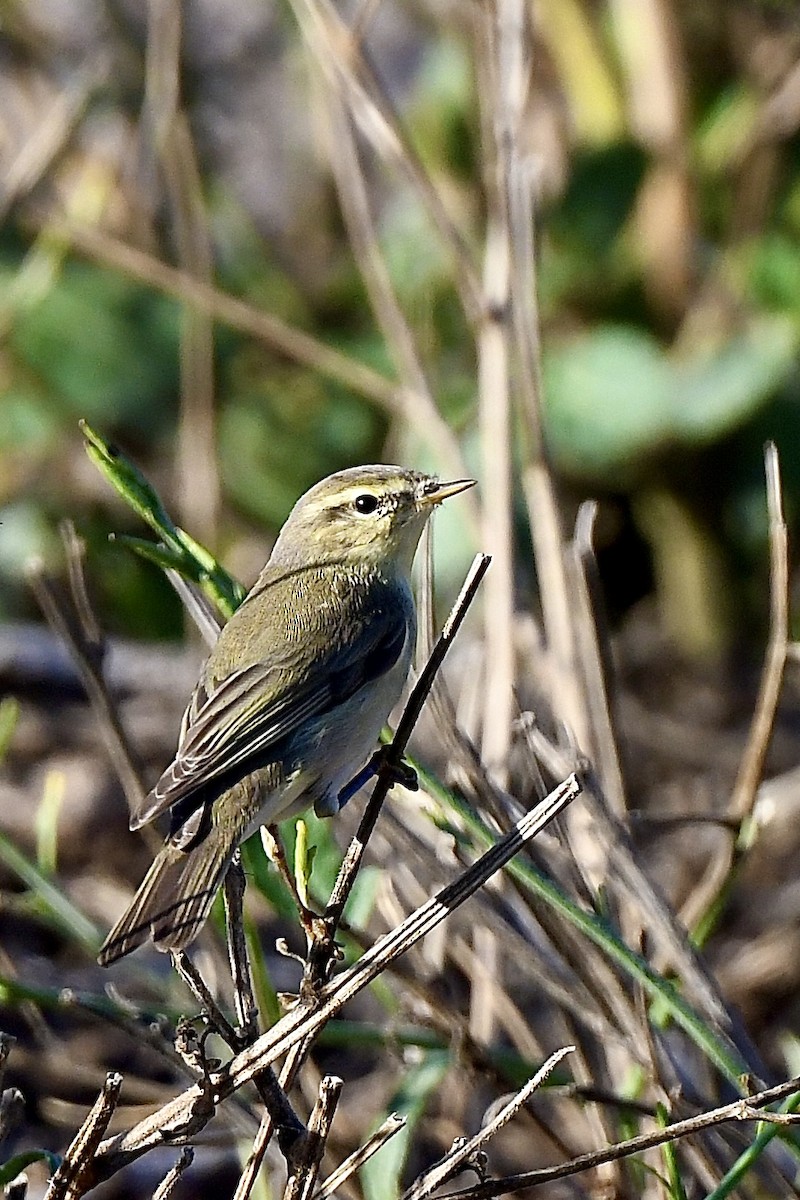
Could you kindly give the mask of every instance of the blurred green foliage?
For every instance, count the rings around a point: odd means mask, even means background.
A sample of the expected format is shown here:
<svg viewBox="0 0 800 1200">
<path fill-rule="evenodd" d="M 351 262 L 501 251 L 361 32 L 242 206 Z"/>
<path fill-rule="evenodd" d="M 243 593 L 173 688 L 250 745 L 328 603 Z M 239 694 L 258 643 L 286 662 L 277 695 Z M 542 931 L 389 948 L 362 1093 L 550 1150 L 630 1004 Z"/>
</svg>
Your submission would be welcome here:
<svg viewBox="0 0 800 1200">
<path fill-rule="evenodd" d="M 606 5 L 569 4 L 572 60 L 559 43 L 564 13 L 551 3 L 541 6 L 542 80 L 533 79 L 529 134 L 542 192 L 537 250 L 543 331 L 547 439 L 555 466 L 577 498 L 591 493 L 615 499 L 655 563 L 680 531 L 640 519 L 650 488 L 672 492 L 710 539 L 722 573 L 711 590 L 731 587 L 762 608 L 766 524 L 761 481 L 761 447 L 766 436 L 779 440 L 791 514 L 800 499 L 800 402 L 796 358 L 800 328 L 800 142 L 794 122 L 772 130 L 764 117 L 778 83 L 760 77 L 748 39 L 791 48 L 799 27 L 789 6 L 742 4 L 674 15 L 676 127 L 659 142 L 631 101 L 635 65 Z M 23 202 L 11 208 L 0 233 L 0 406 L 0 618 L 32 612 L 21 578 L 26 558 L 57 553 L 54 529 L 63 512 L 75 516 L 90 545 L 101 616 L 110 628 L 143 636 L 174 636 L 181 616 L 159 573 L 103 542 L 108 529 L 137 533 L 130 514 L 115 509 L 82 474 L 77 418 L 84 417 L 126 448 L 156 482 L 172 511 L 180 511 L 172 465 L 180 426 L 181 308 L 177 302 L 111 268 L 80 260 L 65 243 L 32 234 Z M 216 436 L 223 505 L 215 552 L 225 557 L 256 531 L 266 546 L 300 492 L 325 473 L 352 463 L 391 455 L 426 458 L 425 429 L 405 429 L 381 407 L 219 323 L 215 328 Z M 324 169 L 295 197 L 287 231 L 265 236 L 210 152 L 200 158 L 204 204 L 215 255 L 215 284 L 392 378 L 392 361 L 369 306 Z M 477 467 L 474 338 L 454 289 L 452 264 L 417 198 L 398 179 L 370 167 L 381 247 L 399 300 L 409 319 L 438 403 Z M 472 47 L 464 30 L 435 26 L 429 16 L 415 28 L 413 66 L 394 87 L 410 142 L 479 263 L 483 251 L 484 213 L 480 109 Z M 88 102 L 87 121 L 103 107 L 127 123 L 142 106 L 145 80 L 132 72 Z M 149 225 L 150 241 L 167 261 L 174 261 L 174 238 L 160 211 Z M 185 89 L 192 119 L 209 99 L 196 72 Z M 290 20 L 281 18 L 281 53 L 290 58 L 300 45 Z M 119 168 L 118 199 L 136 191 Z M 709 605 L 710 624 L 726 619 Z M 655 36 L 640 52 L 658 53 Z M 540 124 L 552 139 L 537 143 Z"/>
</svg>

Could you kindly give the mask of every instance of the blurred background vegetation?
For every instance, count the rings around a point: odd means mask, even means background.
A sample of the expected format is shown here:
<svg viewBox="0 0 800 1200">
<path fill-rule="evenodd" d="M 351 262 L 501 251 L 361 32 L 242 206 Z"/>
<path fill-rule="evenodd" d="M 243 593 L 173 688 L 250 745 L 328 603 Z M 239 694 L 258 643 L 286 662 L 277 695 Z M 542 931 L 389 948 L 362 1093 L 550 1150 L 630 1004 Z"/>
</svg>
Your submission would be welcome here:
<svg viewBox="0 0 800 1200">
<path fill-rule="evenodd" d="M 313 80 L 290 9 L 249 0 L 183 5 L 181 29 L 171 29 L 168 5 L 90 0 L 3 0 L 0 48 L 0 274 L 0 615 L 10 619 L 35 615 L 22 573 L 29 556 L 53 553 L 59 517 L 71 515 L 88 541 L 102 620 L 111 631 L 158 638 L 177 636 L 182 616 L 158 573 L 105 541 L 108 530 L 135 527 L 84 464 L 76 420 L 84 416 L 128 451 L 156 482 L 173 512 L 248 581 L 296 495 L 321 475 L 349 463 L 387 458 L 448 470 L 426 427 L 394 419 L 390 405 L 288 355 L 229 320 L 212 321 L 179 302 L 182 284 L 159 274 L 164 263 L 285 322 L 391 379 L 394 370 L 350 250 L 331 178 Z M 763 630 L 766 527 L 761 449 L 767 435 L 779 441 L 790 513 L 800 493 L 800 415 L 796 353 L 800 329 L 800 22 L 796 4 L 665 0 L 541 0 L 536 7 L 536 66 L 529 92 L 524 132 L 542 215 L 538 251 L 548 446 L 568 498 L 601 496 L 600 559 L 615 616 L 655 590 L 669 631 L 686 654 L 713 658 Z M 485 203 L 479 163 L 480 115 L 470 44 L 470 4 L 364 4 L 363 35 L 377 73 L 459 233 L 477 257 L 484 233 Z M 452 263 L 417 196 L 366 155 L 371 199 L 392 283 L 418 342 L 437 403 L 477 474 L 474 338 L 454 292 Z M 532 570 L 523 552 L 517 574 L 527 602 Z M 175 51 L 180 78 L 157 62 Z M 147 22 L 165 22 L 154 49 Z"/>
</svg>

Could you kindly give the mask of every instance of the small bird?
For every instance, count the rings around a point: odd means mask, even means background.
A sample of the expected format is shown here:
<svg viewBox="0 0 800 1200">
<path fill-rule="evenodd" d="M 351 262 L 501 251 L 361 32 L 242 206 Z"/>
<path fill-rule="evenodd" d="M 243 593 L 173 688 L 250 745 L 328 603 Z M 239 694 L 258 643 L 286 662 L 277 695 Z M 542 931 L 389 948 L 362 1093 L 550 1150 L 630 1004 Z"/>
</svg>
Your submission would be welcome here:
<svg viewBox="0 0 800 1200">
<path fill-rule="evenodd" d="M 341 471 L 322 480 L 300 498 L 281 530 L 269 560 L 245 600 L 222 629 L 184 714 L 176 756 L 130 819 L 133 831 L 169 811 L 169 834 L 130 905 L 109 934 L 97 958 L 105 966 L 152 938 L 159 950 L 182 950 L 194 939 L 206 919 L 238 845 L 261 825 L 283 820 L 311 806 L 323 817 L 336 814 L 353 790 L 347 788 L 374 750 L 383 724 L 399 698 L 410 667 L 416 632 L 416 613 L 410 582 L 411 564 L 424 526 L 437 504 L 475 484 L 470 478 L 444 484 L 432 476 L 395 466 L 371 465 Z"/>
</svg>

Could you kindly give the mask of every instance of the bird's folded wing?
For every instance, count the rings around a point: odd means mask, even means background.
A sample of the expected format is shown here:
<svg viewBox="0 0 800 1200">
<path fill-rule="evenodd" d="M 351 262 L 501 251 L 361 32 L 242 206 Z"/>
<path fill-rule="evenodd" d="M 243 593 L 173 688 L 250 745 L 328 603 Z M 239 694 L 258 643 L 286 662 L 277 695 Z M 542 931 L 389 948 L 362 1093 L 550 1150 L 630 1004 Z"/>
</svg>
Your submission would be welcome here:
<svg viewBox="0 0 800 1200">
<path fill-rule="evenodd" d="M 332 647 L 299 674 L 269 663 L 255 663 L 231 674 L 208 695 L 201 685 L 194 694 L 175 759 L 131 820 L 131 828 L 138 828 L 220 775 L 239 770 L 239 778 L 247 773 L 249 761 L 254 768 L 269 759 L 270 750 L 299 730 L 307 720 L 323 716 L 356 694 L 360 689 L 392 668 L 401 654 L 409 630 L 408 613 L 401 607 L 379 611 L 366 626 L 360 625 L 352 641 Z"/>
</svg>

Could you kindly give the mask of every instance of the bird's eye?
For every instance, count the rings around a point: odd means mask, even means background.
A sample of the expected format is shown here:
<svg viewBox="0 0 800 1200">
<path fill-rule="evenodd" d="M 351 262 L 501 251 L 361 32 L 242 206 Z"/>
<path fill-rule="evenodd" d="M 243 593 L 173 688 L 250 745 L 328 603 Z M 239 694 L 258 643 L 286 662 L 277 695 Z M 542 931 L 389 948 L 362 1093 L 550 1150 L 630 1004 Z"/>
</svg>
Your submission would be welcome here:
<svg viewBox="0 0 800 1200">
<path fill-rule="evenodd" d="M 375 512 L 378 506 L 378 500 L 376 496 L 372 494 L 366 493 L 355 497 L 354 506 L 358 513 L 365 515 Z"/>
</svg>

